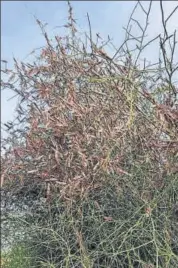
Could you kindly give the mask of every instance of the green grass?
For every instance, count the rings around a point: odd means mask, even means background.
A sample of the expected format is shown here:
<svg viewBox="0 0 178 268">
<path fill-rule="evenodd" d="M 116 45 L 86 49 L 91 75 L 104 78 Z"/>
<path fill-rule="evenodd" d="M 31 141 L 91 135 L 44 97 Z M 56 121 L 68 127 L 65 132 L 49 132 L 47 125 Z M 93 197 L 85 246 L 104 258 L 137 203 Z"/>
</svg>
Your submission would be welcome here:
<svg viewBox="0 0 178 268">
<path fill-rule="evenodd" d="M 18 245 L 13 246 L 7 253 L 2 253 L 2 268 L 30 268 L 31 266 L 31 260 L 30 255 L 27 249 L 25 246 L 16 244 Z"/>
</svg>

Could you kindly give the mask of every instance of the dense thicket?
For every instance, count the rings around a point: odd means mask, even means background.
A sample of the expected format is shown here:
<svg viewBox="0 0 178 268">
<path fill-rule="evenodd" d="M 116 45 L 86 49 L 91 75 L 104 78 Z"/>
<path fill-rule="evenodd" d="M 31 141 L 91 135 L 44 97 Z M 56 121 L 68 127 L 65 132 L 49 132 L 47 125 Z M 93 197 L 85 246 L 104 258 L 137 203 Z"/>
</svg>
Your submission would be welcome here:
<svg viewBox="0 0 178 268">
<path fill-rule="evenodd" d="M 163 33 L 146 43 L 144 43 L 152 2 L 147 12 L 139 1 L 136 6 L 145 12 L 145 29 L 135 18 L 132 12 L 126 31 L 126 37 L 122 45 L 111 56 L 107 51 L 107 45 L 113 45 L 110 39 L 103 43 L 99 35 L 92 39 L 92 31 L 89 16 L 88 18 L 90 33 L 82 36 L 78 33 L 71 6 L 69 2 L 69 22 L 64 26 L 70 30 L 66 36 L 57 36 L 50 40 L 43 24 L 37 20 L 46 41 L 46 44 L 33 63 L 25 63 L 14 60 L 15 65 L 13 70 L 3 70 L 9 79 L 1 82 L 2 89 L 11 89 L 20 97 L 17 109 L 17 120 L 6 124 L 10 136 L 2 141 L 2 146 L 6 145 L 5 152 L 2 156 L 2 167 L 1 186 L 3 210 L 3 220 L 17 227 L 17 233 L 21 226 L 24 234 L 18 240 L 14 233 L 16 244 L 20 243 L 28 252 L 33 252 L 30 257 L 30 267 L 150 267 L 175 267 L 178 263 L 178 210 L 176 206 L 178 185 L 178 134 L 177 86 L 174 78 L 177 74 L 178 66 L 174 59 L 176 44 L 176 30 L 169 34 L 167 30 L 167 22 L 176 11 L 166 18 L 160 1 L 164 29 Z M 160 49 L 160 57 L 158 64 L 141 64 L 140 60 L 145 48 L 159 39 Z M 133 37 L 130 24 L 136 23 L 141 32 L 141 37 Z M 130 40 L 137 45 L 135 49 L 129 49 Z"/>
</svg>

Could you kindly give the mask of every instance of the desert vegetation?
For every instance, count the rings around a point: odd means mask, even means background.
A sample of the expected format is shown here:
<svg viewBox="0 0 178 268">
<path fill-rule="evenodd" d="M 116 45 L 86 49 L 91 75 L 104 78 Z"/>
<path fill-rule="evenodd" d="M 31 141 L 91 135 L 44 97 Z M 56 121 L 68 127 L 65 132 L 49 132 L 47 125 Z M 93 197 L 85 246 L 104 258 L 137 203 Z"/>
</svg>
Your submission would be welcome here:
<svg viewBox="0 0 178 268">
<path fill-rule="evenodd" d="M 11 245 L 9 250 L 3 254 L 3 266 L 7 268 L 23 267 L 78 268 L 172 268 L 178 266 L 178 104 L 178 88 L 176 82 L 178 67 L 175 56 L 176 46 L 176 28 L 170 34 L 167 29 L 167 24 L 176 13 L 177 7 L 165 18 L 162 1 L 160 1 L 160 9 L 164 31 L 153 39 L 145 42 L 152 5 L 151 1 L 146 11 L 141 2 L 137 2 L 125 29 L 125 39 L 118 49 L 109 38 L 105 41 L 98 35 L 94 36 L 88 14 L 89 33 L 81 35 L 78 31 L 72 7 L 68 2 L 69 14 L 68 21 L 65 26 L 68 31 L 66 36 L 56 35 L 53 39 L 49 38 L 44 25 L 37 19 L 46 44 L 37 55 L 34 62 L 18 62 L 14 57 L 14 69 L 2 69 L 4 78 L 1 82 L 2 90 L 11 89 L 19 98 L 16 121 L 5 124 L 9 135 L 3 139 L 1 144 L 3 152 L 1 159 L 2 235 L 3 244 Z M 144 50 L 153 42 L 159 41 L 159 62 L 150 63 L 146 60 L 141 61 Z M 135 9 L 141 9 L 145 17 L 145 24 L 143 27 L 134 16 Z M 131 25 L 137 25 L 140 36 L 133 36 Z M 116 49 L 113 55 L 107 52 L 108 45 Z M 12 234 L 8 240 L 7 232 Z"/>
</svg>

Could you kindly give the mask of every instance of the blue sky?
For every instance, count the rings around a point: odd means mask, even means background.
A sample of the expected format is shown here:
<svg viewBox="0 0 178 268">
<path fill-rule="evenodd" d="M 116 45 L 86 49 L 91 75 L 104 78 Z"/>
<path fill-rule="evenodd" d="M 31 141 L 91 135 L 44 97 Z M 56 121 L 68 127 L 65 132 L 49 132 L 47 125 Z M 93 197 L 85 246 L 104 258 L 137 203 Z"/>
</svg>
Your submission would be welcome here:
<svg viewBox="0 0 178 268">
<path fill-rule="evenodd" d="M 34 19 L 34 15 L 40 20 L 48 23 L 48 31 L 52 34 L 63 31 L 62 28 L 58 28 L 54 29 L 55 26 L 61 26 L 65 24 L 67 17 L 67 5 L 66 1 L 1 1 L 1 57 L 9 62 L 8 68 L 12 66 L 12 57 L 14 56 L 20 60 L 24 60 L 33 49 L 44 45 L 45 43 L 39 28 Z M 71 1 L 73 8 L 74 6 L 75 16 L 82 32 L 83 31 L 88 30 L 88 26 L 86 14 L 89 13 L 92 26 L 94 32 L 98 32 L 106 39 L 108 34 L 114 38 L 114 42 L 117 47 L 122 43 L 124 36 L 124 32 L 122 27 L 126 25 L 129 16 L 136 2 L 134 1 Z M 7 101 L 7 99 L 13 94 L 9 92 L 2 92 L 1 118 L 3 123 L 14 118 L 14 111 L 17 100 Z M 150 38 L 156 35 L 161 29 L 160 19 L 159 2 L 154 1 L 151 16 L 151 21 L 149 29 L 149 36 Z M 169 14 L 172 9 L 177 5 L 176 1 L 166 1 L 164 4 L 166 13 Z M 154 60 L 156 53 L 156 47 L 152 47 L 149 51 L 146 51 L 146 57 Z M 175 16 L 170 23 L 170 30 L 178 28 L 178 20 Z M 143 23 L 143 17 L 140 11 L 138 12 L 137 17 Z M 147 6 L 149 2 L 143 2 L 143 6 Z"/>
</svg>

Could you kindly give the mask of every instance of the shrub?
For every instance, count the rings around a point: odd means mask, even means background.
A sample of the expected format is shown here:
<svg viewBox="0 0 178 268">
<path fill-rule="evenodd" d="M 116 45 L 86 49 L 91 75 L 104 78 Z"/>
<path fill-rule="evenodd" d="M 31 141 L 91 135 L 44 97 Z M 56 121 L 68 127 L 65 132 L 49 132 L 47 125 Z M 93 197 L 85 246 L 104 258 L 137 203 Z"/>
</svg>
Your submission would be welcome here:
<svg viewBox="0 0 178 268">
<path fill-rule="evenodd" d="M 65 36 L 55 36 L 54 40 L 50 40 L 43 24 L 37 20 L 46 41 L 46 45 L 33 64 L 15 62 L 15 69 L 3 71 L 9 76 L 8 81 L 2 82 L 2 88 L 9 88 L 19 95 L 20 99 L 17 109 L 19 124 L 5 124 L 9 129 L 9 138 L 3 141 L 9 144 L 2 158 L 2 193 L 4 210 L 9 217 L 9 210 L 16 214 L 22 211 L 22 215 L 12 219 L 17 226 L 21 223 L 25 231 L 26 248 L 32 248 L 31 258 L 36 267 L 152 267 L 175 267 L 178 262 L 176 205 L 178 184 L 177 167 L 177 128 L 178 114 L 176 109 L 177 95 L 177 88 L 173 78 L 177 70 L 177 65 L 173 62 L 176 33 L 168 37 L 161 3 L 164 31 L 164 35 L 159 35 L 161 57 L 159 63 L 142 67 L 139 61 L 141 53 L 154 39 L 145 44 L 144 39 L 152 2 L 146 12 L 146 26 L 142 31 L 142 41 L 135 39 L 129 29 L 134 17 L 130 18 L 124 43 L 112 58 L 97 41 L 92 40 L 89 16 L 90 35 L 86 35 L 86 40 L 78 33 L 71 6 L 69 2 L 69 21 L 66 26 L 71 32 Z M 133 51 L 129 48 L 129 40 L 137 43 L 137 49 Z M 143 8 L 139 1 L 136 6 Z M 169 59 L 169 48 L 172 52 Z M 111 44 L 111 39 L 106 42 Z M 85 41 L 90 44 L 85 46 Z M 141 26 L 137 20 L 137 25 Z"/>
</svg>

